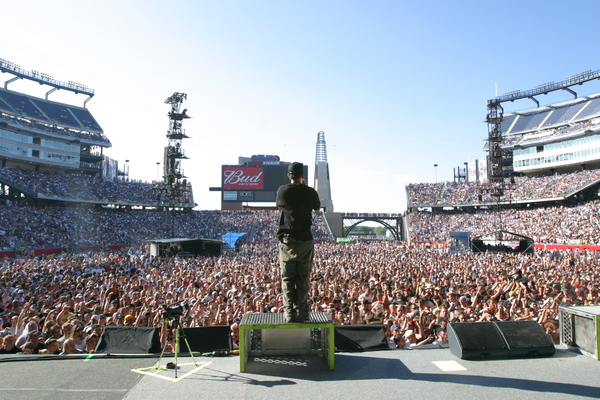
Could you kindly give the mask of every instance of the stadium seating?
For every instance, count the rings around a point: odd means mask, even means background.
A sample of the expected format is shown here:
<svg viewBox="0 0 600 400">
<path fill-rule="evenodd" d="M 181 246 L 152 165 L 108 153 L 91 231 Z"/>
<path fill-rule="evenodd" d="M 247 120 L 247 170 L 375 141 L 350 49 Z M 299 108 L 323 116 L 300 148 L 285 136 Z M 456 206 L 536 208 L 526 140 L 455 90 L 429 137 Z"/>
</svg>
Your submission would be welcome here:
<svg viewBox="0 0 600 400">
<path fill-rule="evenodd" d="M 45 122 L 51 122 L 44 114 L 39 111 L 27 96 L 21 94 L 0 89 L 0 110 L 6 111 L 10 113 L 15 113 L 23 117 L 29 118 Z"/>
<path fill-rule="evenodd" d="M 568 196 L 600 180 L 600 170 L 592 170 L 578 171 L 571 173 L 537 176 L 517 177 L 513 178 L 515 182 L 514 189 L 506 193 L 509 201 L 521 201 L 550 199 Z M 488 193 L 479 192 L 480 185 L 472 182 L 467 183 L 444 182 L 435 184 L 407 184 L 408 207 L 422 207 L 434 205 L 444 205 L 451 206 L 488 203 L 496 202 Z"/>
</svg>

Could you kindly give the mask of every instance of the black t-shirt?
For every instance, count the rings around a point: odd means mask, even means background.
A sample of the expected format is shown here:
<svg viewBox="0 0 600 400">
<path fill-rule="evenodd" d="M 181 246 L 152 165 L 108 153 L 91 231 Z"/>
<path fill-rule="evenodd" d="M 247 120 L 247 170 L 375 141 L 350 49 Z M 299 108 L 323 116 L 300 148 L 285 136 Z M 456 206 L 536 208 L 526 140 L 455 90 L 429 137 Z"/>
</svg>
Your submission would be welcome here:
<svg viewBox="0 0 600 400">
<path fill-rule="evenodd" d="M 33 350 L 33 354 L 39 354 L 39 351 L 47 348 L 44 343 L 40 342 L 39 341 L 37 345 Z"/>
<path fill-rule="evenodd" d="M 21 353 L 22 351 L 22 349 L 14 345 L 12 349 L 7 351 L 4 347 L 1 347 L 0 349 L 0 354 L 14 354 Z"/>
<path fill-rule="evenodd" d="M 279 187 L 277 194 L 276 205 L 283 208 L 280 219 L 279 227 L 277 235 L 280 240 L 284 234 L 288 234 L 292 239 L 301 240 L 312 240 L 311 226 L 312 224 L 312 210 L 316 210 L 320 209 L 320 202 L 318 194 L 313 188 L 303 184 L 296 185 L 292 184 L 287 184 Z"/>
</svg>

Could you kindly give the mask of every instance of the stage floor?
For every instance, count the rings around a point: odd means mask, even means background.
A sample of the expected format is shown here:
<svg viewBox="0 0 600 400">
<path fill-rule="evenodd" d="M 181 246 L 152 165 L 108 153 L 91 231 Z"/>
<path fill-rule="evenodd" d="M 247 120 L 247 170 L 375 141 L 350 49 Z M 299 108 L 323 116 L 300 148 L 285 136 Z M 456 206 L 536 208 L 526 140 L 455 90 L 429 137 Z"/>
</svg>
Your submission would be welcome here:
<svg viewBox="0 0 600 400">
<path fill-rule="evenodd" d="M 190 357 L 180 357 L 177 380 L 174 370 L 156 370 L 156 358 L 121 358 L 95 357 L 86 359 L 22 361 L 0 362 L 0 397 L 13 400 L 28 399 L 125 399 L 132 400 L 163 399 L 295 399 L 364 399 L 377 398 L 452 399 L 567 399 L 600 398 L 600 362 L 590 357 L 578 354 L 558 345 L 556 354 L 548 358 L 481 360 L 461 360 L 445 349 L 396 350 L 355 353 L 336 353 L 335 371 L 330 371 L 322 356 L 273 357 L 265 358 L 251 357 L 247 365 L 247 372 L 241 374 L 238 356 L 216 357 L 195 357 L 196 367 Z M 161 364 L 173 361 L 173 357 L 163 357 Z"/>
</svg>

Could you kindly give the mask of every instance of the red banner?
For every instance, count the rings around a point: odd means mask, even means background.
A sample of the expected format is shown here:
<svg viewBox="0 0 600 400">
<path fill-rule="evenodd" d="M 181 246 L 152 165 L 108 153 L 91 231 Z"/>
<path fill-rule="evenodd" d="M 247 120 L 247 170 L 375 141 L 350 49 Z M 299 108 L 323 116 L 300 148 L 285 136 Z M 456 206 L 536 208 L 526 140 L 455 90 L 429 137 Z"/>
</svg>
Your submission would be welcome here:
<svg viewBox="0 0 600 400">
<path fill-rule="evenodd" d="M 264 181 L 264 172 L 262 167 L 241 167 L 233 166 L 231 167 L 223 167 L 223 185 L 223 189 L 252 189 L 254 190 L 263 189 Z"/>
</svg>

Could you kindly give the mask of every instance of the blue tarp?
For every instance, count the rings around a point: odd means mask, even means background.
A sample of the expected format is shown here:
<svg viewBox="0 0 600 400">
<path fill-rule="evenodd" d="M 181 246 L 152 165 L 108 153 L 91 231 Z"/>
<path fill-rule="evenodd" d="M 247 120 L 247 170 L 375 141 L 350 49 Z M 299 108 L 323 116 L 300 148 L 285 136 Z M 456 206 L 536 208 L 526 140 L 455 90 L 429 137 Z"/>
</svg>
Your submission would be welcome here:
<svg viewBox="0 0 600 400">
<path fill-rule="evenodd" d="M 245 233 L 228 233 L 222 237 L 224 242 L 223 248 L 235 248 L 235 242 L 241 237 L 247 234 Z"/>
</svg>

